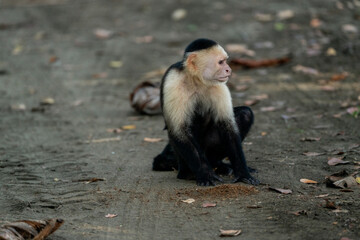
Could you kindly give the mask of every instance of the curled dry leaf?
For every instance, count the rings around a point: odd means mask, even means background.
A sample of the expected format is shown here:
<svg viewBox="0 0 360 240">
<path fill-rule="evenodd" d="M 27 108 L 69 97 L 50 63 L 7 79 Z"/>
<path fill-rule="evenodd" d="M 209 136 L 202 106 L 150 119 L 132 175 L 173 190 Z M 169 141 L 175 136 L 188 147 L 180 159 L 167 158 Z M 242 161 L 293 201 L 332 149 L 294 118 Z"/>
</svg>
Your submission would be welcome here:
<svg viewBox="0 0 360 240">
<path fill-rule="evenodd" d="M 304 152 L 303 155 L 312 157 L 315 156 L 320 156 L 325 154 L 325 153 L 311 152 Z"/>
<path fill-rule="evenodd" d="M 241 230 L 226 230 L 220 229 L 220 237 L 228 237 L 237 236 L 241 234 Z"/>
<path fill-rule="evenodd" d="M 136 129 L 136 125 L 125 125 L 121 127 L 121 129 L 126 130 L 131 130 Z"/>
<path fill-rule="evenodd" d="M 323 195 L 314 196 L 317 198 L 321 198 L 328 197 L 330 195 L 328 194 L 321 194 Z"/>
<path fill-rule="evenodd" d="M 307 215 L 307 211 L 305 210 L 298 210 L 300 211 L 293 212 L 291 213 L 297 216 L 303 215 Z"/>
<path fill-rule="evenodd" d="M 194 200 L 196 199 L 190 198 L 189 199 L 183 200 L 181 200 L 182 202 L 190 204 L 196 201 Z"/>
<path fill-rule="evenodd" d="M 289 9 L 285 10 L 283 10 L 278 12 L 277 14 L 277 18 L 280 20 L 285 20 L 293 18 L 295 15 L 294 11 L 293 11 Z"/>
<path fill-rule="evenodd" d="M 318 156 L 326 154 L 324 153 L 310 152 L 305 152 L 301 154 L 304 154 L 302 155 L 313 157 L 314 156 Z"/>
<path fill-rule="evenodd" d="M 118 128 L 113 128 L 105 130 L 109 133 L 119 133 L 123 131 L 122 129 Z"/>
<path fill-rule="evenodd" d="M 156 143 L 154 142 L 159 142 L 163 140 L 162 138 L 151 138 L 145 137 L 144 140 L 145 142 Z"/>
<path fill-rule="evenodd" d="M 297 65 L 293 67 L 293 71 L 303 73 L 309 75 L 318 75 L 319 73 L 319 71 L 313 68 L 307 67 L 301 65 Z"/>
<path fill-rule="evenodd" d="M 283 194 L 291 194 L 292 192 L 293 191 L 289 189 L 275 188 L 269 187 L 269 189 Z"/>
<path fill-rule="evenodd" d="M 203 208 L 214 207 L 216 206 L 216 203 L 215 203 L 206 202 L 202 204 L 202 206 Z"/>
<path fill-rule="evenodd" d="M 46 98 L 42 100 L 41 100 L 40 104 L 43 105 L 52 105 L 56 102 L 55 101 L 53 98 L 49 97 L 47 98 Z"/>
<path fill-rule="evenodd" d="M 262 112 L 271 112 L 277 110 L 277 108 L 273 106 L 268 106 L 270 107 L 261 107 L 260 110 Z"/>
<path fill-rule="evenodd" d="M 300 182 L 308 184 L 317 184 L 318 182 L 313 180 L 307 179 L 300 179 Z"/>
<path fill-rule="evenodd" d="M 325 206 L 323 207 L 327 208 L 332 209 L 337 209 L 338 208 L 335 203 L 326 199 L 325 200 Z"/>
<path fill-rule="evenodd" d="M 251 57 L 255 56 L 255 52 L 252 50 L 248 49 L 247 45 L 243 44 L 229 44 L 225 45 L 226 50 L 229 52 L 241 54 Z M 242 59 L 242 61 L 246 61 L 249 59 Z M 236 60 L 235 58 L 234 60 Z"/>
<path fill-rule="evenodd" d="M 341 164 L 346 164 L 350 163 L 349 161 L 345 161 L 341 160 L 345 157 L 331 157 L 333 158 L 329 158 L 327 163 L 329 164 L 327 165 L 333 166 Z"/>
<path fill-rule="evenodd" d="M 172 14 L 172 18 L 174 21 L 178 21 L 183 19 L 185 18 L 187 14 L 187 10 L 186 9 L 178 8 L 180 9 L 176 9 Z"/>
<path fill-rule="evenodd" d="M 113 31 L 105 29 L 101 29 L 99 28 L 94 30 L 94 34 L 97 38 L 102 39 L 106 39 L 110 38 L 113 34 Z"/>
<path fill-rule="evenodd" d="M 88 143 L 97 143 L 110 142 L 115 141 L 119 141 L 122 139 L 119 137 L 115 137 L 113 138 L 106 138 L 98 139 L 94 139 L 87 141 L 84 142 Z"/>
<path fill-rule="evenodd" d="M 152 115 L 160 114 L 161 112 L 160 93 L 159 83 L 153 83 L 146 81 L 145 81 L 138 84 L 130 95 L 130 103 L 133 108 L 137 111 L 143 114 Z"/>
<path fill-rule="evenodd" d="M 107 218 L 113 218 L 117 217 L 117 214 L 108 214 L 104 216 Z"/>
<path fill-rule="evenodd" d="M 260 101 L 256 99 L 251 99 L 253 100 L 246 100 L 244 103 L 244 105 L 248 106 L 252 106 L 258 103 Z"/>
</svg>

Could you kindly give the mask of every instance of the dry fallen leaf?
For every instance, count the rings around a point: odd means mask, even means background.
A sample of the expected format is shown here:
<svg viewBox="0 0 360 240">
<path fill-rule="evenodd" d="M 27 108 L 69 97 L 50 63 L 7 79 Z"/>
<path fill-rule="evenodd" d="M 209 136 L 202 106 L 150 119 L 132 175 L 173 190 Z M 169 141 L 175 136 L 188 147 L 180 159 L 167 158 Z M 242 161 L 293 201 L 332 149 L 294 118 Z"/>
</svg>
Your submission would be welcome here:
<svg viewBox="0 0 360 240">
<path fill-rule="evenodd" d="M 321 90 L 331 92 L 336 90 L 336 88 L 334 86 L 330 85 L 323 85 L 325 86 L 321 86 Z"/>
<path fill-rule="evenodd" d="M 268 106 L 270 107 L 261 107 L 260 110 L 262 112 L 271 112 L 277 110 L 277 108 L 273 106 Z"/>
<path fill-rule="evenodd" d="M 330 47 L 330 48 L 327 49 L 326 54 L 328 56 L 336 56 L 337 54 L 336 50 L 335 49 Z"/>
<path fill-rule="evenodd" d="M 244 103 L 244 105 L 248 106 L 252 106 L 258 103 L 260 101 L 256 99 L 251 99 L 253 100 L 246 100 Z"/>
<path fill-rule="evenodd" d="M 241 234 L 241 230 L 226 230 L 220 229 L 220 237 L 228 237 L 237 236 Z"/>
<path fill-rule="evenodd" d="M 139 44 L 144 43 L 151 43 L 153 41 L 154 37 L 150 35 L 145 35 L 147 36 L 137 37 L 135 38 L 135 42 Z"/>
<path fill-rule="evenodd" d="M 26 109 L 26 105 L 22 103 L 18 103 L 20 104 L 15 104 L 11 105 L 11 110 L 16 111 L 25 111 Z"/>
<path fill-rule="evenodd" d="M 113 31 L 105 29 L 102 29 L 98 28 L 100 29 L 95 29 L 94 32 L 94 34 L 97 38 L 102 39 L 106 39 L 110 38 L 113 34 Z"/>
<path fill-rule="evenodd" d="M 318 182 L 313 180 L 307 179 L 300 179 L 300 182 L 308 184 L 317 184 Z"/>
<path fill-rule="evenodd" d="M 203 208 L 214 207 L 216 206 L 216 203 L 215 203 L 206 202 L 202 204 L 202 206 Z"/>
<path fill-rule="evenodd" d="M 349 73 L 345 72 L 344 72 L 340 74 L 336 74 L 332 75 L 331 80 L 332 81 L 340 81 L 346 79 L 349 75 Z"/>
<path fill-rule="evenodd" d="M 251 57 L 255 56 L 255 51 L 248 49 L 247 45 L 243 44 L 228 44 L 226 45 L 225 46 L 226 50 L 229 52 L 241 54 Z"/>
<path fill-rule="evenodd" d="M 123 63 L 122 61 L 111 61 L 109 64 L 111 68 L 118 68 L 122 67 Z"/>
<path fill-rule="evenodd" d="M 301 65 L 297 65 L 293 67 L 293 71 L 302 73 L 310 75 L 318 75 L 319 73 L 319 71 L 313 68 L 307 67 Z"/>
<path fill-rule="evenodd" d="M 324 153 L 310 152 L 306 152 L 302 153 L 303 155 L 308 156 L 318 156 L 326 154 Z"/>
<path fill-rule="evenodd" d="M 97 143 L 110 142 L 115 141 L 119 141 L 122 139 L 119 137 L 113 137 L 115 138 L 111 138 L 95 139 L 94 139 L 87 141 L 84 142 L 88 143 Z"/>
<path fill-rule="evenodd" d="M 283 10 L 278 12 L 277 15 L 278 19 L 281 20 L 285 20 L 293 18 L 295 15 L 295 13 L 291 10 L 287 9 L 289 10 Z"/>
<path fill-rule="evenodd" d="M 289 189 L 275 188 L 269 187 L 269 189 L 283 194 L 291 194 L 292 192 L 293 191 Z"/>
<path fill-rule="evenodd" d="M 311 18 L 310 25 L 311 27 L 316 28 L 320 27 L 322 24 L 321 20 L 320 20 L 317 18 L 313 18 L 312 20 Z"/>
<path fill-rule="evenodd" d="M 298 210 L 300 211 L 293 212 L 291 213 L 297 216 L 303 215 L 307 215 L 307 211 L 305 210 Z"/>
<path fill-rule="evenodd" d="M 145 142 L 156 143 L 154 142 L 159 142 L 163 140 L 162 138 L 151 138 L 145 137 L 144 140 Z"/>
<path fill-rule="evenodd" d="M 125 125 L 121 127 L 121 129 L 126 130 L 131 130 L 136 129 L 136 126 L 134 125 Z"/>
<path fill-rule="evenodd" d="M 337 209 L 338 208 L 335 203 L 326 199 L 325 200 L 325 206 L 323 207 L 327 208 L 332 209 Z"/>
<path fill-rule="evenodd" d="M 323 198 L 329 196 L 329 194 L 321 194 L 323 195 L 314 196 L 317 198 Z"/>
<path fill-rule="evenodd" d="M 41 100 L 40 104 L 43 105 L 52 105 L 56 102 L 55 101 L 53 98 L 47 97 L 49 98 L 46 98 L 42 100 Z"/>
<path fill-rule="evenodd" d="M 329 164 L 327 165 L 333 166 L 341 164 L 346 164 L 350 163 L 349 161 L 345 161 L 341 160 L 345 157 L 331 157 L 333 158 L 329 158 L 327 163 Z"/>
<path fill-rule="evenodd" d="M 184 9 L 178 8 L 180 9 L 176 9 L 172 14 L 172 18 L 174 21 L 178 21 L 183 19 L 185 18 L 187 14 L 187 10 L 185 9 Z"/>
<path fill-rule="evenodd" d="M 117 214 L 108 214 L 104 217 L 109 218 L 113 218 L 117 217 Z"/>
<path fill-rule="evenodd" d="M 338 213 L 348 213 L 349 211 L 350 210 L 342 209 L 336 209 L 331 212 Z"/>
<path fill-rule="evenodd" d="M 196 201 L 194 200 L 196 199 L 190 198 L 189 199 L 183 200 L 181 200 L 182 202 L 190 204 Z"/>
<path fill-rule="evenodd" d="M 349 24 L 345 24 L 342 26 L 342 30 L 344 33 L 351 34 L 356 34 L 358 32 L 358 28 L 354 25 Z"/>
<path fill-rule="evenodd" d="M 106 132 L 113 133 L 119 133 L 123 131 L 122 129 L 118 128 L 111 128 L 106 130 L 108 131 Z"/>
<path fill-rule="evenodd" d="M 356 181 L 359 185 L 360 183 L 360 177 L 356 177 Z"/>
</svg>

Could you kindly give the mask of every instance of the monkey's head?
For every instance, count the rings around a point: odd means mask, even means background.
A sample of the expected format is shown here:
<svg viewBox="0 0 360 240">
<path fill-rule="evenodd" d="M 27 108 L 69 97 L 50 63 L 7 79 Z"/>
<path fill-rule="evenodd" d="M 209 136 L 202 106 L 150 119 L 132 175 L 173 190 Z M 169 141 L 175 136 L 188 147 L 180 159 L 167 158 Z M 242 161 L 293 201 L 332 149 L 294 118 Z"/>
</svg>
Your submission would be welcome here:
<svg viewBox="0 0 360 240">
<path fill-rule="evenodd" d="M 227 63 L 228 55 L 225 51 L 219 44 L 214 41 L 207 39 L 197 39 L 188 45 L 185 50 L 184 57 L 184 66 L 188 73 L 197 78 L 207 85 L 213 85 L 221 83 L 226 83 L 231 75 L 232 70 Z"/>
</svg>

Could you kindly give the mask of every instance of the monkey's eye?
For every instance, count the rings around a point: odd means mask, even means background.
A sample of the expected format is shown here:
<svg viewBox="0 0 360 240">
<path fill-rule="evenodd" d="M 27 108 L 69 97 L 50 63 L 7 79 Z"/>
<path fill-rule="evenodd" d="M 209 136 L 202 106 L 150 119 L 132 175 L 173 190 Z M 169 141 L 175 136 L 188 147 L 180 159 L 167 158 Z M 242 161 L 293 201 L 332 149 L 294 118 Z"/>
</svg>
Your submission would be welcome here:
<svg viewBox="0 0 360 240">
<path fill-rule="evenodd" d="M 224 60 L 220 60 L 218 63 L 221 65 L 226 61 Z"/>
</svg>

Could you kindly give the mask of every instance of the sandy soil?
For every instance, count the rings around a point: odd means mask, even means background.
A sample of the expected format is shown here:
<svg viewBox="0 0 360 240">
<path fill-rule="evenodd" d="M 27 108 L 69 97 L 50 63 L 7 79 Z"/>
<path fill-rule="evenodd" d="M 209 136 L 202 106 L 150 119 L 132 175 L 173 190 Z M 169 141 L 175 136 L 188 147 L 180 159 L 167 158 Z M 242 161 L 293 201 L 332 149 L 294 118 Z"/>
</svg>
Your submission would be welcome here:
<svg viewBox="0 0 360 240">
<path fill-rule="evenodd" d="M 351 174 L 359 170 L 360 119 L 346 113 L 348 108 L 360 105 L 359 63 L 360 57 L 359 24 L 360 18 L 359 1 L 282 1 L 278 0 L 236 1 L 132 1 L 99 0 L 87 1 L 53 0 L 2 0 L 0 7 L 0 220 L 63 218 L 66 223 L 49 239 L 219 239 L 219 229 L 241 229 L 240 239 L 360 239 L 359 185 L 346 192 L 326 186 L 324 177 L 344 169 Z M 247 44 L 248 49 L 255 51 L 254 59 L 273 58 L 292 53 L 293 57 L 291 63 L 278 67 L 235 71 L 231 81 L 236 86 L 246 85 L 249 89 L 245 91 L 233 91 L 234 105 L 241 105 L 255 96 L 263 96 L 253 108 L 257 122 L 243 145 L 249 165 L 258 169 L 256 176 L 263 184 L 254 188 L 244 184 L 224 185 L 213 188 L 198 188 L 193 181 L 177 180 L 175 172 L 151 172 L 152 158 L 162 150 L 167 139 L 161 116 L 141 116 L 130 107 L 128 97 L 133 88 L 144 79 L 146 73 L 164 68 L 179 60 L 184 47 L 197 37 L 213 38 L 222 44 Z M 341 156 L 350 163 L 346 165 L 328 166 L 328 158 Z M 112 37 L 100 39 L 93 34 L 96 28 L 112 30 Z M 172 19 L 172 12 L 180 8 L 188 10 L 186 17 L 178 21 Z M 136 129 L 113 133 L 106 130 L 134 124 Z M 294 71 L 296 65 L 314 68 L 319 73 Z M 282 194 L 269 190 L 269 187 L 291 189 L 293 194 Z M 292 9 L 289 19 L 278 19 L 277 12 Z M 49 105 L 40 105 L 41 100 L 51 97 L 55 102 Z M 155 143 L 144 142 L 145 137 L 165 139 Z M 301 178 L 316 180 L 318 184 L 300 183 Z M 349 73 L 346 77 L 331 81 L 335 74 Z M 335 204 L 336 210 L 326 208 L 326 200 Z M 202 208 L 204 202 L 216 203 L 216 207 Z M 303 152 L 319 152 L 320 156 L 304 156 Z M 336 51 L 336 56 L 327 56 L 330 47 Z M 301 141 L 302 138 L 320 138 L 320 141 Z M 231 57 L 245 57 L 238 53 L 230 52 Z M 105 218 L 108 213 L 117 214 L 116 218 Z M 181 202 L 189 198 L 196 199 L 193 203 Z M 98 142 L 92 140 L 109 139 L 113 141 Z M 161 78 L 155 74 L 154 82 Z"/>
</svg>

